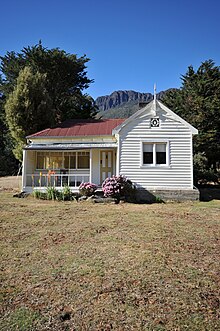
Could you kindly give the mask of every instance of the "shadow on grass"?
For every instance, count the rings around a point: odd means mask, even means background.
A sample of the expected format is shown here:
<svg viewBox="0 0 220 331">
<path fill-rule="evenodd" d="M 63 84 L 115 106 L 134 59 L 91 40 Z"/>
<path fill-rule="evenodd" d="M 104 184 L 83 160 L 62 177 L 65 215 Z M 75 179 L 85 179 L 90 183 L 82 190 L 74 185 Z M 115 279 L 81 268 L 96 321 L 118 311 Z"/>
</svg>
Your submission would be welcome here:
<svg viewBox="0 0 220 331">
<path fill-rule="evenodd" d="M 200 200 L 202 201 L 206 201 L 206 202 L 214 200 L 220 200 L 220 185 L 199 185 L 198 188 L 200 192 Z"/>
</svg>

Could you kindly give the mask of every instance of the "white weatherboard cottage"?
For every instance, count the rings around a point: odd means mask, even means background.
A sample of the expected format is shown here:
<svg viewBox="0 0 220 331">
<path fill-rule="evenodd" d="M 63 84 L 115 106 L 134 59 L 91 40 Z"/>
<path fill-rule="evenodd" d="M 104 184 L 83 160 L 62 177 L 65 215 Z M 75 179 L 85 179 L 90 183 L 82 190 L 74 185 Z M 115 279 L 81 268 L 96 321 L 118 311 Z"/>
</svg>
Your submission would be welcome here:
<svg viewBox="0 0 220 331">
<path fill-rule="evenodd" d="M 146 105 L 126 120 L 121 119 L 101 120 L 82 120 L 65 122 L 53 129 L 47 129 L 27 137 L 28 145 L 24 148 L 23 163 L 23 191 L 30 192 L 34 189 L 45 189 L 48 185 L 52 185 L 59 189 L 68 184 L 73 191 L 78 191 L 79 183 L 88 181 L 100 185 L 106 177 L 122 174 L 131 180 L 140 190 L 139 192 L 150 192 L 156 195 L 172 198 L 183 196 L 190 199 L 198 199 L 198 193 L 193 188 L 193 170 L 192 135 L 199 133 L 195 128 L 154 98 L 152 102 Z"/>
</svg>

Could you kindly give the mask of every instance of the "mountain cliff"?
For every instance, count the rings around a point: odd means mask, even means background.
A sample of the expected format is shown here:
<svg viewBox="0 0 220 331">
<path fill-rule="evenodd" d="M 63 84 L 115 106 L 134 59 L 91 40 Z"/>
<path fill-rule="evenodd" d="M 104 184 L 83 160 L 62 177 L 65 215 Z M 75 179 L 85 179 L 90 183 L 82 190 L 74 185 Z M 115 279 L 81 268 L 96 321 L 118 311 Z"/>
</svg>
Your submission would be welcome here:
<svg viewBox="0 0 220 331">
<path fill-rule="evenodd" d="M 120 91 L 115 91 L 109 95 L 103 96 L 98 97 L 95 102 L 99 110 L 98 117 L 107 118 L 125 118 L 130 116 L 139 109 L 139 103 L 144 102 L 142 103 L 147 103 L 154 99 L 152 93 L 143 93 L 130 90 L 118 90 Z M 162 91 L 157 94 L 157 99 L 161 99 L 166 91 Z"/>
<path fill-rule="evenodd" d="M 95 102 L 98 107 L 100 111 L 105 111 L 112 108 L 119 106 L 123 103 L 136 100 L 144 102 L 148 102 L 152 100 L 153 97 L 151 93 L 142 93 L 130 90 L 118 90 L 120 91 L 115 91 L 109 95 L 105 96 L 98 97 Z"/>
</svg>

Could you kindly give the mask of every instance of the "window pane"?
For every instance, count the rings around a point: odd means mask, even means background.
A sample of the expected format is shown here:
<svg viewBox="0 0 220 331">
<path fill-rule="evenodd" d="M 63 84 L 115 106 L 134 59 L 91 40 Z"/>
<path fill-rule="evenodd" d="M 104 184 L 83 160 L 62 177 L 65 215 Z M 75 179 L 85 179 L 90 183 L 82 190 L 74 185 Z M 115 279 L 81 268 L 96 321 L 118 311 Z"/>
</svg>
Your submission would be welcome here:
<svg viewBox="0 0 220 331">
<path fill-rule="evenodd" d="M 55 169 L 63 168 L 62 167 L 62 153 L 56 152 L 58 153 L 55 153 L 51 152 L 50 155 L 50 168 Z"/>
<path fill-rule="evenodd" d="M 44 169 L 44 156 L 42 155 L 37 155 L 37 169 Z"/>
<path fill-rule="evenodd" d="M 51 167 L 50 162 L 49 154 L 45 156 L 45 168 L 48 169 Z"/>
<path fill-rule="evenodd" d="M 166 144 L 164 143 L 160 143 L 162 144 L 156 144 L 156 152 L 166 152 Z"/>
<path fill-rule="evenodd" d="M 68 155 L 64 155 L 64 167 L 65 169 L 69 169 L 69 156 Z"/>
<path fill-rule="evenodd" d="M 87 155 L 78 155 L 78 168 L 81 169 L 88 169 L 89 167 L 90 161 L 89 154 Z"/>
<path fill-rule="evenodd" d="M 162 143 L 164 144 L 156 144 L 156 164 L 166 164 L 166 144 Z"/>
<path fill-rule="evenodd" d="M 166 152 L 157 152 L 156 155 L 156 164 L 166 164 Z"/>
<path fill-rule="evenodd" d="M 153 144 L 144 143 L 143 146 L 143 164 L 153 164 Z"/>
<path fill-rule="evenodd" d="M 70 169 L 75 169 L 76 167 L 76 155 L 71 155 L 70 158 Z"/>
<path fill-rule="evenodd" d="M 153 164 L 153 152 L 143 152 L 143 163 L 146 164 Z"/>
<path fill-rule="evenodd" d="M 151 152 L 152 154 L 153 150 L 153 144 L 150 144 L 144 143 L 143 147 L 143 151 L 146 152 Z"/>
</svg>

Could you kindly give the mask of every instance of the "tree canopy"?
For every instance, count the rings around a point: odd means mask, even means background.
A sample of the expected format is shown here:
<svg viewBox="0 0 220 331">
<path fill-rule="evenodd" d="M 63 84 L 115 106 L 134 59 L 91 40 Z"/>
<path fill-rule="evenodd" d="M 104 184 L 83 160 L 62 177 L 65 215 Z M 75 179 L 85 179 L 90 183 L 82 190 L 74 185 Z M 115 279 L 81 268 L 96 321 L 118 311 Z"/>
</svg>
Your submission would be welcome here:
<svg viewBox="0 0 220 331">
<path fill-rule="evenodd" d="M 7 125 L 5 119 L 4 101 L 4 97 L 0 94 L 0 176 L 2 176 L 16 173 L 17 165 L 17 163 L 12 152 L 12 140 L 10 135 L 8 131 Z"/>
<path fill-rule="evenodd" d="M 195 138 L 194 143 L 195 153 L 204 153 L 208 160 L 208 166 L 215 168 L 220 159 L 220 67 L 215 65 L 215 63 L 211 60 L 207 60 L 201 64 L 197 70 L 196 70 L 190 65 L 185 75 L 182 75 L 182 87 L 179 89 L 174 89 L 167 92 L 162 101 L 170 108 L 198 129 L 199 133 Z"/>
<path fill-rule="evenodd" d="M 96 108 L 93 99 L 83 92 L 94 81 L 87 77 L 86 64 L 89 60 L 86 56 L 78 57 L 74 54 L 69 54 L 59 48 L 49 49 L 42 46 L 41 41 L 37 45 L 23 48 L 21 53 L 9 52 L 4 56 L 0 57 L 1 63 L 1 71 L 4 78 L 0 88 L 1 92 L 7 97 L 14 89 L 17 83 L 17 79 L 21 70 L 28 66 L 32 69 L 33 75 L 37 72 L 41 74 L 46 74 L 46 80 L 45 87 L 51 99 L 54 119 L 56 123 L 64 120 L 68 118 L 84 118 L 93 117 L 96 113 Z"/>
<path fill-rule="evenodd" d="M 20 71 L 14 90 L 9 94 L 6 100 L 5 106 L 6 118 L 11 135 L 15 142 L 14 154 L 17 159 L 22 160 L 22 149 L 25 143 L 25 137 L 30 134 L 46 128 L 53 124 L 54 119 L 51 99 L 46 89 L 46 74 L 42 74 L 37 71 L 34 75 L 30 67 L 26 67 Z"/>
<path fill-rule="evenodd" d="M 21 153 L 22 147 L 25 143 L 25 136 L 53 125 L 70 118 L 90 118 L 96 115 L 97 109 L 92 98 L 84 92 L 94 80 L 87 78 L 86 65 L 89 60 L 86 56 L 78 57 L 74 54 L 69 54 L 59 48 L 49 49 L 43 47 L 41 42 L 36 45 L 23 48 L 20 53 L 11 52 L 7 52 L 5 56 L 0 57 L 1 62 L 0 71 L 0 93 L 2 100 L 2 116 L 6 122 L 14 142 L 14 154 L 17 159 L 21 160 Z"/>
</svg>

